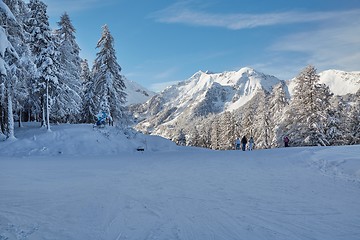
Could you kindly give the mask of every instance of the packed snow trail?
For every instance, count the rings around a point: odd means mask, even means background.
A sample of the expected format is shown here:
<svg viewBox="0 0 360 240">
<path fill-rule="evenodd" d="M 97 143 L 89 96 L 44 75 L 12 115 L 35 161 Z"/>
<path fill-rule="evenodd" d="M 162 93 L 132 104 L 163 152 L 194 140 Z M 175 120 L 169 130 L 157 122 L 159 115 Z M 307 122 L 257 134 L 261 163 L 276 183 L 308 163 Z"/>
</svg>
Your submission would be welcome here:
<svg viewBox="0 0 360 240">
<path fill-rule="evenodd" d="M 341 165 L 333 152 L 347 159 L 353 159 L 351 167 L 360 170 L 360 146 L 331 148 L 294 148 L 267 150 L 259 150 L 251 152 L 233 151 L 212 151 L 183 148 L 182 150 L 159 152 L 132 152 L 114 156 L 95 157 L 81 156 L 74 157 L 62 156 L 0 157 L 0 240 L 27 239 L 25 240 L 52 239 L 110 239 L 180 239 L 184 240 L 205 239 L 227 240 L 280 239 L 314 239 L 351 240 L 360 239 L 360 183 L 331 172 L 325 172 L 315 163 L 317 157 L 320 161 L 335 159 Z M 355 170 L 353 178 L 359 178 Z"/>
</svg>

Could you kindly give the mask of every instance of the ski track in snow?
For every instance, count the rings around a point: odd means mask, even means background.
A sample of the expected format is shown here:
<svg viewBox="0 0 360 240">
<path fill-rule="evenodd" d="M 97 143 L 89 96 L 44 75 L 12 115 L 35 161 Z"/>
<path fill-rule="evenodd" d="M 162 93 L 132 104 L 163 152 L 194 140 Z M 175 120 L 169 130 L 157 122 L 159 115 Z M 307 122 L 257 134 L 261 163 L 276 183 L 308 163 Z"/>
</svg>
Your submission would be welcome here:
<svg viewBox="0 0 360 240">
<path fill-rule="evenodd" d="M 139 135 L 130 140 L 111 129 L 92 129 L 92 126 L 83 125 L 75 126 L 52 126 L 52 132 L 42 135 L 45 130 L 24 129 L 19 134 L 19 139 L 12 143 L 0 142 L 0 240 L 37 240 L 41 239 L 82 240 L 163 240 L 167 239 L 180 240 L 264 240 L 302 240 L 307 239 L 360 240 L 360 146 L 333 147 L 289 148 L 245 152 L 239 151 L 214 151 L 191 148 L 179 148 L 158 138 L 147 138 Z M 142 142 L 146 148 L 145 152 L 133 151 Z"/>
<path fill-rule="evenodd" d="M 360 239 L 360 208 L 357 200 L 360 196 L 359 184 L 339 178 L 331 178 L 322 174 L 322 168 L 314 168 L 313 158 L 331 156 L 324 150 L 296 150 L 295 159 L 286 159 L 285 153 L 291 149 L 284 149 L 282 153 L 278 150 L 245 152 L 227 152 L 185 151 L 171 155 L 167 153 L 134 153 L 121 156 L 101 159 L 95 157 L 83 158 L 56 157 L 49 160 L 43 157 L 33 157 L 29 159 L 9 158 L 0 160 L 2 172 L 0 176 L 0 240 L 25 239 L 145 239 L 149 240 L 162 239 L 307 239 Z"/>
</svg>

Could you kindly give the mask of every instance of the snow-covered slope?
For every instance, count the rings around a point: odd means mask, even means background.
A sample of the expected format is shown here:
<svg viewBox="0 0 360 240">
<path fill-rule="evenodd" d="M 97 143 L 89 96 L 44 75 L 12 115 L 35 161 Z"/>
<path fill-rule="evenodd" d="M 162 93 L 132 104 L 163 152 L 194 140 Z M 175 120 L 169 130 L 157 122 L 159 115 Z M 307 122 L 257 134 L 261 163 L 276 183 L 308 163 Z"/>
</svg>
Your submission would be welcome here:
<svg viewBox="0 0 360 240">
<path fill-rule="evenodd" d="M 129 105 L 143 103 L 147 101 L 152 97 L 156 94 L 155 93 L 147 89 L 139 84 L 124 77 L 124 82 L 126 87 L 125 91 L 127 94 L 127 100 L 126 105 Z"/>
<path fill-rule="evenodd" d="M 18 132 L 16 142 L 0 142 L 0 240 L 78 239 L 128 240 L 149 239 L 174 239 L 191 240 L 215 239 L 220 240 L 307 239 L 356 240 L 360 239 L 359 223 L 360 215 L 360 146 L 287 148 L 249 151 L 215 151 L 175 146 L 158 138 L 146 139 L 157 151 L 135 152 L 131 146 L 137 144 L 137 138 L 127 139 L 113 129 L 101 132 L 92 130 L 90 125 L 55 125 L 51 133 L 29 126 Z"/>
<path fill-rule="evenodd" d="M 17 139 L 13 141 L 0 141 L 0 154 L 3 156 L 56 156 L 65 155 L 78 156 L 76 155 L 90 156 L 95 155 L 95 156 L 120 154 L 123 152 L 134 152 L 139 147 L 145 148 L 148 151 L 170 150 L 178 148 L 175 143 L 160 137 L 144 135 L 128 129 L 124 135 L 124 130 L 109 126 L 102 128 L 93 127 L 91 124 L 83 124 L 73 125 L 69 124 L 51 125 L 51 133 L 44 128 L 40 128 L 38 123 L 23 123 L 24 127 L 15 129 L 15 135 Z"/>
<path fill-rule="evenodd" d="M 231 111 L 240 107 L 247 103 L 256 93 L 260 89 L 270 91 L 272 87 L 281 81 L 275 77 L 263 74 L 256 71 L 250 68 L 243 68 L 238 71 L 219 73 L 211 73 L 199 71 L 187 80 L 176 85 L 171 86 L 167 88 L 157 96 L 154 97 L 137 110 L 148 120 L 142 122 L 138 127 L 143 130 L 148 131 L 161 124 L 173 124 L 180 119 L 191 118 L 195 116 L 205 116 L 210 113 L 220 113 L 226 111 Z"/>
</svg>

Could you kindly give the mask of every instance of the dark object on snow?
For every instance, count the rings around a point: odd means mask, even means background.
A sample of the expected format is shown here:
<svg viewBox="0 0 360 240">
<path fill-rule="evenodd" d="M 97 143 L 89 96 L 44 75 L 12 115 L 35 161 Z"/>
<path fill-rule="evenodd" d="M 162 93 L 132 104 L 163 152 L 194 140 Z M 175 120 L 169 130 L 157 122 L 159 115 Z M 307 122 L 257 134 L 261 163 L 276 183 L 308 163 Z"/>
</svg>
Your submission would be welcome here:
<svg viewBox="0 0 360 240">
<path fill-rule="evenodd" d="M 289 147 L 289 139 L 286 135 L 284 138 L 284 143 L 285 147 Z"/>
<path fill-rule="evenodd" d="M 139 147 L 135 150 L 143 152 L 145 149 L 143 147 Z"/>
<path fill-rule="evenodd" d="M 97 121 L 94 126 L 95 128 L 95 126 L 98 127 L 105 127 L 106 123 L 106 121 L 108 118 L 107 114 L 104 112 L 102 112 L 96 115 L 97 119 Z"/>
<path fill-rule="evenodd" d="M 246 136 L 243 136 L 242 141 L 241 139 L 242 146 L 242 150 L 245 151 L 246 149 L 247 140 Z"/>
</svg>

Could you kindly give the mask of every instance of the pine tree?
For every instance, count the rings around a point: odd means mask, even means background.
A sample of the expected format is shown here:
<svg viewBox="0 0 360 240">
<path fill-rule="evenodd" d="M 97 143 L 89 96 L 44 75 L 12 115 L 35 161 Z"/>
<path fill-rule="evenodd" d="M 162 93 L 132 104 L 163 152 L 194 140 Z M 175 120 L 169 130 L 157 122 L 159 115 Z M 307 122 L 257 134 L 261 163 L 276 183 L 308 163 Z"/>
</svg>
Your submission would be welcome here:
<svg viewBox="0 0 360 240">
<path fill-rule="evenodd" d="M 220 115 L 219 120 L 219 130 L 221 133 L 219 137 L 219 148 L 225 150 L 229 150 L 234 148 L 234 142 L 236 138 L 235 125 L 234 117 L 233 116 L 229 111 L 225 111 L 224 113 Z"/>
<path fill-rule="evenodd" d="M 121 68 L 117 62 L 114 46 L 114 40 L 106 24 L 103 28 L 102 36 L 98 42 L 97 46 L 100 50 L 97 54 L 92 70 L 93 78 L 93 91 L 97 98 L 98 106 L 103 105 L 103 107 L 106 100 L 108 108 L 104 110 L 115 120 L 121 124 L 125 124 L 126 118 L 123 105 L 126 101 L 126 93 L 124 92 L 125 86 L 124 82 L 120 73 Z"/>
<path fill-rule="evenodd" d="M 83 90 L 84 88 L 85 83 L 91 80 L 91 72 L 89 66 L 88 61 L 89 60 L 85 59 L 81 61 L 81 67 L 80 78 L 82 85 Z"/>
<path fill-rule="evenodd" d="M 322 84 L 319 84 L 319 75 L 317 75 L 315 67 L 310 65 L 303 70 L 296 79 L 297 84 L 294 90 L 293 98 L 286 114 L 286 122 L 287 132 L 293 144 L 298 145 L 329 145 L 329 142 L 327 138 L 326 133 L 329 116 L 330 97 L 331 97 L 329 88 Z"/>
<path fill-rule="evenodd" d="M 31 15 L 27 23 L 28 31 L 30 33 L 31 37 L 30 47 L 32 52 L 35 56 L 35 63 L 39 73 L 39 76 L 34 84 L 38 87 L 34 90 L 38 95 L 41 101 L 42 111 L 42 126 L 46 126 L 50 132 L 50 105 L 51 97 L 57 89 L 59 72 L 58 66 L 55 64 L 58 53 L 54 42 L 52 36 L 47 13 L 47 6 L 41 0 L 30 0 L 29 7 L 31 11 Z"/>
<path fill-rule="evenodd" d="M 2 89 L 2 95 L 1 110 L 7 112 L 7 124 L 5 129 L 5 123 L 1 123 L 6 131 L 9 139 L 15 139 L 14 130 L 13 103 L 14 94 L 14 90 L 15 86 L 18 81 L 16 74 L 19 70 L 18 65 L 19 56 L 9 39 L 16 37 L 10 35 L 9 32 L 13 34 L 18 26 L 18 24 L 15 17 L 10 10 L 4 3 L 0 2 L 0 66 L 0 82 Z"/>
<path fill-rule="evenodd" d="M 280 83 L 274 87 L 270 96 L 269 102 L 270 122 L 270 128 L 271 130 L 269 134 L 270 134 L 270 143 L 271 147 L 277 147 L 281 146 L 282 142 L 283 134 L 281 124 L 283 121 L 285 108 L 288 106 L 288 102 L 284 88 L 285 88 L 284 83 Z"/>
<path fill-rule="evenodd" d="M 253 136 L 258 148 L 269 148 L 270 146 L 270 125 L 268 105 L 268 99 L 267 95 L 265 91 L 261 89 L 257 91 L 256 98 L 257 99 L 256 103 L 257 107 L 255 108 L 256 110 L 253 122 L 253 126 L 254 132 L 249 134 Z"/>
<path fill-rule="evenodd" d="M 80 80 L 81 62 L 79 55 L 80 49 L 75 39 L 75 29 L 67 13 L 64 13 L 58 23 L 59 29 L 55 30 L 54 38 L 57 39 L 56 44 L 59 51 L 59 55 L 57 60 L 59 63 L 59 70 L 60 72 L 58 78 L 59 83 L 57 89 L 54 105 L 52 108 L 57 120 L 61 122 L 78 122 L 82 102 L 81 97 L 81 84 Z"/>
<path fill-rule="evenodd" d="M 24 2 L 20 0 L 15 0 L 13 1 L 5 1 L 5 3 L 8 3 L 9 8 L 14 15 L 17 21 L 15 25 L 11 28 L 9 41 L 12 42 L 15 49 L 19 55 L 19 69 L 16 73 L 17 79 L 18 79 L 14 86 L 14 110 L 17 114 L 19 121 L 19 127 L 21 127 L 22 116 L 23 112 L 30 111 L 32 104 L 30 93 L 31 87 L 33 80 L 34 76 L 36 76 L 36 67 L 33 61 L 33 57 L 31 53 L 30 48 L 28 44 L 29 40 L 29 37 L 25 30 L 26 28 L 26 21 L 29 14 L 29 10 Z"/>
<path fill-rule="evenodd" d="M 183 129 L 180 129 L 180 130 L 176 132 L 175 137 L 173 140 L 174 140 L 176 144 L 181 146 L 185 146 L 187 145 L 186 136 L 186 135 Z"/>
<path fill-rule="evenodd" d="M 355 95 L 355 97 L 356 99 L 350 113 L 349 129 L 349 133 L 350 139 L 349 144 L 360 144 L 360 91 L 359 89 Z"/>
<path fill-rule="evenodd" d="M 210 128 L 210 135 L 211 149 L 218 150 L 222 149 L 221 148 L 221 139 L 220 139 L 222 132 L 221 134 L 220 127 L 220 121 L 219 116 L 214 116 L 214 117 L 211 123 Z"/>
<path fill-rule="evenodd" d="M 330 107 L 329 111 L 329 115 L 327 131 L 326 132 L 328 140 L 329 138 L 330 145 L 343 145 L 347 144 L 347 142 L 349 134 L 349 128 L 347 127 L 349 124 L 350 119 L 348 115 L 348 112 L 350 112 L 350 108 L 344 101 L 342 97 L 341 97 Z"/>
<path fill-rule="evenodd" d="M 81 64 L 81 71 L 80 78 L 82 82 L 83 90 L 83 99 L 82 112 L 81 114 L 82 118 L 82 122 L 87 123 L 92 123 L 96 120 L 95 117 L 97 113 L 98 109 L 97 105 L 96 104 L 97 98 L 94 92 L 94 83 L 92 80 L 91 73 L 87 60 L 85 59 Z"/>
</svg>

